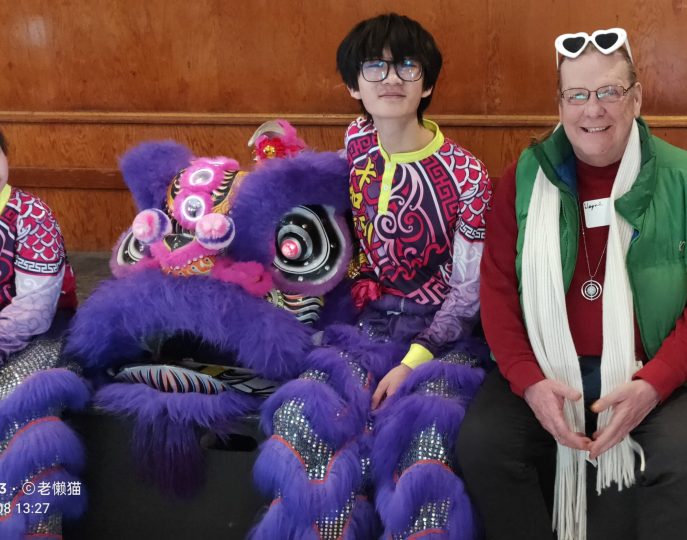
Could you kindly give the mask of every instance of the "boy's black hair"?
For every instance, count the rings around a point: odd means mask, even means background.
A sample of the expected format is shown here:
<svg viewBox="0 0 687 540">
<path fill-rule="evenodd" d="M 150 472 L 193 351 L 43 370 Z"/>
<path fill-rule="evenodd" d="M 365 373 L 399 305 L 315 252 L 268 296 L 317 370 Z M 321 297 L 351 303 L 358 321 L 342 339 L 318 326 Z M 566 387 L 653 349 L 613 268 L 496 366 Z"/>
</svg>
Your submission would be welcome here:
<svg viewBox="0 0 687 540">
<path fill-rule="evenodd" d="M 337 67 L 345 84 L 353 90 L 359 90 L 358 77 L 363 61 L 382 57 L 383 49 L 388 47 L 394 60 L 399 61 L 405 58 L 414 58 L 422 64 L 423 72 L 423 90 L 434 87 L 442 67 L 442 56 L 431 34 L 416 21 L 395 13 L 389 13 L 365 20 L 357 24 L 343 40 L 337 49 Z M 432 94 L 421 99 L 417 112 L 418 120 L 422 121 L 422 115 L 431 102 Z M 364 114 L 369 115 L 363 106 Z"/>
<path fill-rule="evenodd" d="M 0 128 L 0 148 L 5 155 L 6 157 L 8 154 L 8 144 L 4 134 Z"/>
</svg>

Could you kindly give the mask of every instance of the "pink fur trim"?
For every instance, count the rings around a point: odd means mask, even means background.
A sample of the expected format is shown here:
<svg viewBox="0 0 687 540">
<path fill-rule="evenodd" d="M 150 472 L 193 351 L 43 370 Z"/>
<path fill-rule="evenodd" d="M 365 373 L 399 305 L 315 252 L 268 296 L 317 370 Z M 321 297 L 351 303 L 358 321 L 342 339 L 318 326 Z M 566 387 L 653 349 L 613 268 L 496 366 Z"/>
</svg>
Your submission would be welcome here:
<svg viewBox="0 0 687 540">
<path fill-rule="evenodd" d="M 238 284 L 248 292 L 253 295 L 258 296 L 263 296 L 273 288 L 273 282 L 270 274 L 264 271 L 263 266 L 256 262 L 232 262 L 227 259 L 222 259 L 217 261 L 211 273 L 211 276 L 221 281 Z"/>
<path fill-rule="evenodd" d="M 158 260 L 160 265 L 163 269 L 180 267 L 184 267 L 195 259 L 210 256 L 215 256 L 218 250 L 209 250 L 200 245 L 196 240 L 183 247 L 170 252 L 168 248 L 161 241 L 151 245 L 151 252 L 154 258 Z"/>
</svg>

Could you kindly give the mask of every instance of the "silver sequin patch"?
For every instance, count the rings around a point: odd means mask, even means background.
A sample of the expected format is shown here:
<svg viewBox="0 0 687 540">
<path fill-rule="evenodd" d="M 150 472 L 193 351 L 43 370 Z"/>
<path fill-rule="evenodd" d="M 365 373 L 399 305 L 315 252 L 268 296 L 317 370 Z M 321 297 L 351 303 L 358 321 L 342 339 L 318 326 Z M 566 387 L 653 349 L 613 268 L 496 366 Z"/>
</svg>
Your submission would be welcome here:
<svg viewBox="0 0 687 540">
<path fill-rule="evenodd" d="M 379 342 L 389 342 L 389 337 L 387 333 L 379 330 L 372 325 L 366 321 L 362 321 L 357 324 L 363 334 L 367 335 L 372 341 Z"/>
<path fill-rule="evenodd" d="M 418 461 L 431 460 L 439 461 L 444 464 L 449 465 L 449 457 L 448 446 L 446 438 L 440 433 L 435 424 L 432 425 L 418 433 L 409 444 L 408 448 L 399 461 L 398 470 L 399 475 Z"/>
<path fill-rule="evenodd" d="M 363 387 L 367 384 L 368 380 L 368 372 L 359 364 L 354 361 L 349 359 L 347 361 L 348 365 L 351 370 L 354 377 L 356 377 L 361 386 Z"/>
<path fill-rule="evenodd" d="M 353 493 L 343 508 L 338 512 L 332 515 L 320 519 L 316 521 L 316 526 L 318 530 L 321 540 L 339 540 L 343 534 L 346 524 L 352 511 L 355 498 L 355 494 Z"/>
<path fill-rule="evenodd" d="M 392 535 L 394 540 L 399 540 L 407 538 L 407 537 L 424 531 L 433 529 L 446 530 L 448 522 L 448 516 L 450 507 L 450 503 L 448 500 L 427 503 L 422 506 L 412 522 L 411 526 L 401 534 Z"/>
<path fill-rule="evenodd" d="M 479 364 L 479 360 L 476 356 L 468 354 L 464 352 L 451 352 L 440 358 L 441 361 L 447 363 L 468 365 L 474 367 Z"/>
<path fill-rule="evenodd" d="M 370 493 L 372 490 L 372 485 L 371 462 L 369 455 L 368 457 L 361 458 L 361 493 Z"/>
<path fill-rule="evenodd" d="M 305 463 L 306 474 L 310 480 L 323 480 L 326 474 L 327 468 L 335 452 L 320 438 L 315 434 L 303 411 L 304 404 L 302 400 L 293 399 L 285 402 L 274 412 L 273 422 L 275 435 L 279 435 L 289 442 Z"/>
<path fill-rule="evenodd" d="M 0 368 L 0 400 L 4 399 L 10 395 L 18 385 L 35 372 L 53 368 L 57 365 L 61 348 L 61 340 L 45 340 L 43 341 L 34 341 L 25 349 L 13 355 L 8 363 Z"/>
<path fill-rule="evenodd" d="M 451 387 L 445 378 L 441 378 L 424 381 L 418 385 L 414 393 L 420 394 L 440 396 L 441 397 L 448 398 L 455 397 L 456 394 Z"/>
<path fill-rule="evenodd" d="M 312 380 L 325 383 L 329 379 L 329 375 L 325 372 L 320 370 L 313 369 L 309 369 L 302 373 L 299 377 L 299 379 L 303 379 Z"/>
</svg>

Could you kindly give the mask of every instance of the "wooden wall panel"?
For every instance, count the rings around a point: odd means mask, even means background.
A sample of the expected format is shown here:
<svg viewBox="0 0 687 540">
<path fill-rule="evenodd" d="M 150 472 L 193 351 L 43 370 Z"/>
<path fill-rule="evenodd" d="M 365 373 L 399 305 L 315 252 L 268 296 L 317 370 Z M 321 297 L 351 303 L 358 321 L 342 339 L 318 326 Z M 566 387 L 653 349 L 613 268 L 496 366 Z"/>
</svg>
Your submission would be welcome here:
<svg viewBox="0 0 687 540">
<path fill-rule="evenodd" d="M 40 197 L 51 207 L 60 225 L 68 251 L 106 251 L 111 249 L 117 239 L 129 226 L 135 214 L 134 204 L 128 192 L 123 190 L 96 190 L 84 189 L 68 190 L 44 188 L 32 188 L 31 192 Z"/>
<path fill-rule="evenodd" d="M 686 0 L 635 0 L 599 2 L 595 0 L 519 0 L 508 2 L 501 0 L 353 0 L 283 1 L 173 0 L 89 0 L 20 0 L 0 3 L 2 65 L 7 84 L 0 85 L 0 108 L 10 110 L 103 110 L 271 113 L 347 113 L 355 110 L 335 70 L 335 49 L 345 34 L 360 19 L 391 10 L 415 17 L 434 33 L 446 59 L 434 110 L 435 114 L 555 114 L 553 38 L 563 32 L 622 26 L 628 30 L 647 91 L 646 112 L 653 114 L 684 114 L 687 109 L 687 93 L 674 91 L 687 81 L 687 48 L 684 39 L 687 10 Z"/>
<path fill-rule="evenodd" d="M 532 137 L 556 120 L 553 38 L 563 32 L 622 26 L 628 30 L 644 93 L 644 111 L 658 127 L 655 133 L 687 148 L 687 56 L 684 34 L 687 23 L 687 0 L 570 1 L 566 0 L 426 0 L 275 1 L 199 0 L 116 0 L 20 0 L 0 3 L 3 83 L 0 87 L 0 122 L 11 143 L 11 181 L 44 196 L 58 214 L 71 249 L 107 249 L 136 212 L 116 170 L 118 155 L 140 140 L 171 138 L 187 144 L 198 154 L 225 154 L 236 158 L 245 166 L 251 165 L 246 140 L 263 119 L 288 115 L 311 146 L 323 150 L 339 149 L 345 124 L 358 112 L 335 71 L 335 47 L 358 20 L 391 10 L 416 18 L 432 31 L 445 57 L 444 68 L 428 116 L 438 119 L 445 132 L 478 155 L 496 177 Z"/>
</svg>

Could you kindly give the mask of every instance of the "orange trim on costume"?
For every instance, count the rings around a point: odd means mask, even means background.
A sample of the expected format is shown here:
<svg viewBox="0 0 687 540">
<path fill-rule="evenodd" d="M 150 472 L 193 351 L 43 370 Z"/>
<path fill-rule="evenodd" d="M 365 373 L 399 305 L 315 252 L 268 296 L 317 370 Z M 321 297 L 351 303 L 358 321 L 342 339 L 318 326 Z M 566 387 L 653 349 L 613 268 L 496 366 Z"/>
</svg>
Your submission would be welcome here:
<svg viewBox="0 0 687 540">
<path fill-rule="evenodd" d="M 405 540 L 410 540 L 417 539 L 430 534 L 447 534 L 448 532 L 447 530 L 443 529 L 436 528 L 434 529 L 427 529 L 427 530 L 416 533 L 406 538 L 408 539 Z"/>
<path fill-rule="evenodd" d="M 339 454 L 347 445 L 335 452 L 330 460 L 326 470 L 325 475 L 323 479 L 319 479 L 307 480 L 311 483 L 321 484 L 327 481 L 327 478 L 330 472 L 330 470 L 337 458 Z M 306 469 L 306 464 L 302 457 L 292 445 L 285 439 L 279 435 L 272 435 L 271 438 L 278 440 L 283 443 L 286 447 L 292 451 L 292 452 Z"/>
<path fill-rule="evenodd" d="M 403 472 L 400 476 L 395 472 L 394 478 L 394 482 L 398 482 L 402 476 L 406 474 L 409 470 L 413 469 L 416 465 L 425 465 L 432 464 L 441 466 L 452 474 L 456 473 L 446 464 L 439 460 L 433 459 L 426 459 L 422 460 L 419 460 L 415 462 L 409 467 L 403 471 Z"/>
<path fill-rule="evenodd" d="M 7 452 L 13 445 L 19 436 L 29 429 L 39 424 L 46 422 L 50 422 L 61 421 L 59 417 L 53 416 L 46 416 L 48 417 L 43 417 L 33 420 L 25 425 L 17 431 L 10 441 L 8 445 L 3 453 Z"/>
</svg>

